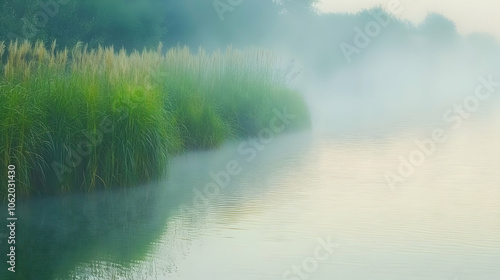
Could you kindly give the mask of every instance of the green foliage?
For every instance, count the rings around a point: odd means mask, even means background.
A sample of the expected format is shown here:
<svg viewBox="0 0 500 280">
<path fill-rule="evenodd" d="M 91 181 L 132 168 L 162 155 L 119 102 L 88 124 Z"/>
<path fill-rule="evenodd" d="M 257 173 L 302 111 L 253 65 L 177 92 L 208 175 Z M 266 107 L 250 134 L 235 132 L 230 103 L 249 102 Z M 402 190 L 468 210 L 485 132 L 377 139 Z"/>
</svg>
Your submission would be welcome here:
<svg viewBox="0 0 500 280">
<path fill-rule="evenodd" d="M 300 96 L 286 86 L 275 67 L 277 62 L 268 53 L 256 50 L 216 52 L 207 55 L 201 48 L 195 56 L 186 48 L 172 49 L 163 55 L 160 46 L 157 51 L 134 52 L 128 56 L 124 50 L 117 52 L 112 48 L 89 49 L 80 43 L 70 50 L 55 51 L 55 41 L 49 50 L 40 41 L 35 44 L 12 42 L 8 48 L 8 54 L 0 83 L 0 170 L 6 170 L 9 164 L 16 165 L 17 194 L 21 195 L 70 192 L 75 190 L 88 191 L 103 187 L 129 186 L 161 179 L 166 173 L 169 157 L 186 149 L 205 149 L 218 147 L 225 141 L 237 137 L 257 135 L 260 130 L 269 126 L 273 110 L 286 107 L 300 117 L 289 128 L 303 127 L 309 123 L 308 112 Z M 4 45 L 0 42 L 0 57 L 4 56 Z M 6 182 L 6 172 L 1 172 L 0 180 Z M 0 196 L 6 197 L 6 189 L 1 189 Z"/>
<path fill-rule="evenodd" d="M 62 46 L 72 46 L 79 41 L 87 42 L 91 48 L 96 48 L 100 45 L 113 45 L 119 48 L 123 47 L 130 51 L 147 47 L 154 47 L 160 40 L 171 47 L 180 44 L 193 46 L 208 45 L 207 43 L 215 43 L 219 46 L 230 44 L 237 45 L 259 42 L 276 22 L 283 11 L 294 13 L 310 12 L 314 0 L 286 0 L 244 1 L 225 16 L 227 20 L 222 23 L 213 5 L 214 1 L 196 0 L 75 0 L 68 1 L 49 0 L 25 0 L 21 1 L 3 1 L 0 5 L 0 41 L 21 40 L 43 40 L 46 44 L 56 39 Z"/>
<path fill-rule="evenodd" d="M 156 0 L 109 0 L 105 1 L 89 0 L 63 1 L 51 0 L 36 1 L 32 0 L 26 1 L 6 1 L 0 5 L 0 40 L 6 41 L 13 40 L 41 40 L 47 43 L 57 39 L 64 46 L 74 45 L 79 41 L 87 42 L 91 47 L 96 47 L 100 44 L 105 45 L 115 45 L 129 49 L 141 49 L 145 46 L 151 46 L 166 38 L 166 15 L 164 1 Z"/>
</svg>

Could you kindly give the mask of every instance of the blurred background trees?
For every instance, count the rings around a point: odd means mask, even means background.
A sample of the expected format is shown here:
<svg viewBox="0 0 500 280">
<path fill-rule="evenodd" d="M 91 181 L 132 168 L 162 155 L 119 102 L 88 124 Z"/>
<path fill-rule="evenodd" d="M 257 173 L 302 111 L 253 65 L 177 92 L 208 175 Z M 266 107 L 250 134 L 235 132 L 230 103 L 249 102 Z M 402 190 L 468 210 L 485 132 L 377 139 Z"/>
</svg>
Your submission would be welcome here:
<svg viewBox="0 0 500 280">
<path fill-rule="evenodd" d="M 310 11 L 314 0 L 287 0 L 275 1 L 271 0 L 243 1 L 237 6 L 231 6 L 238 1 L 222 0 L 218 2 L 227 5 L 230 9 L 224 12 L 224 21 L 219 17 L 214 7 L 216 1 L 208 0 L 74 0 L 25 0 L 21 1 L 7 0 L 0 4 L 0 40 L 5 41 L 16 39 L 42 40 L 49 43 L 56 38 L 59 46 L 72 46 L 78 41 L 83 41 L 93 47 L 99 45 L 113 45 L 118 48 L 123 47 L 129 50 L 156 46 L 160 40 L 168 45 L 186 44 L 195 46 L 201 42 L 234 43 L 249 41 L 253 42 L 269 28 L 285 10 L 294 14 L 303 11 Z"/>
<path fill-rule="evenodd" d="M 353 44 L 357 28 L 364 29 L 368 23 L 375 20 L 373 13 L 377 13 L 390 20 L 390 24 L 383 27 L 375 38 L 370 38 L 370 48 L 360 54 L 353 55 L 353 63 L 362 57 L 377 56 L 376 50 L 382 48 L 389 50 L 414 48 L 420 46 L 429 46 L 429 52 L 442 51 L 452 45 L 467 43 L 485 50 L 496 49 L 497 45 L 495 38 L 486 34 L 464 38 L 458 35 L 453 22 L 439 14 L 430 14 L 421 24 L 417 25 L 394 17 L 380 8 L 365 10 L 355 14 L 342 13 L 322 14 L 315 10 L 315 5 L 319 0 L 105 0 L 4 0 L 0 5 L 0 41 L 9 41 L 14 39 L 35 41 L 42 40 L 47 44 L 57 39 L 58 48 L 73 47 L 78 40 L 92 47 L 113 45 L 117 49 L 124 48 L 128 51 L 157 47 L 160 41 L 167 48 L 185 44 L 195 51 L 200 46 L 209 51 L 230 45 L 240 48 L 252 45 L 278 51 L 295 58 L 325 76 L 342 68 L 348 63 L 339 47 L 341 43 Z"/>
</svg>

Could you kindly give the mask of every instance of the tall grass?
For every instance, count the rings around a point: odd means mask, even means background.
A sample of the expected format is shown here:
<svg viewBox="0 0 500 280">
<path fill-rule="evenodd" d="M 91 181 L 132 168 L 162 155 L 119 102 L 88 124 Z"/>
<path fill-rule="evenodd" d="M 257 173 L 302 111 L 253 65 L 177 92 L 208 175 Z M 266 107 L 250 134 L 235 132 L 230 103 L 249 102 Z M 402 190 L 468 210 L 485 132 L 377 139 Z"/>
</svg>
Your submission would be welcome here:
<svg viewBox="0 0 500 280">
<path fill-rule="evenodd" d="M 14 41 L 7 46 L 0 41 L 1 78 L 0 78 L 0 179 L 6 185 L 7 166 L 13 163 L 16 167 L 17 194 L 22 195 L 33 193 L 63 193 L 75 190 L 90 191 L 99 187 L 129 186 L 162 178 L 165 174 L 170 156 L 186 149 L 203 149 L 214 148 L 231 138 L 256 135 L 259 130 L 267 126 L 272 116 L 272 109 L 287 106 L 298 118 L 288 127 L 291 129 L 307 125 L 309 121 L 307 110 L 300 95 L 287 86 L 280 71 L 276 68 L 278 61 L 269 53 L 254 49 L 239 51 L 230 48 L 223 52 L 219 51 L 209 54 L 201 49 L 193 55 L 188 48 L 176 48 L 164 53 L 160 44 L 157 50 L 146 50 L 127 54 L 124 50 L 116 51 L 111 47 L 91 49 L 80 43 L 70 49 L 56 50 L 56 41 L 48 48 L 42 42 L 31 43 Z M 0 196 L 6 197 L 6 188 L 0 188 Z"/>
</svg>

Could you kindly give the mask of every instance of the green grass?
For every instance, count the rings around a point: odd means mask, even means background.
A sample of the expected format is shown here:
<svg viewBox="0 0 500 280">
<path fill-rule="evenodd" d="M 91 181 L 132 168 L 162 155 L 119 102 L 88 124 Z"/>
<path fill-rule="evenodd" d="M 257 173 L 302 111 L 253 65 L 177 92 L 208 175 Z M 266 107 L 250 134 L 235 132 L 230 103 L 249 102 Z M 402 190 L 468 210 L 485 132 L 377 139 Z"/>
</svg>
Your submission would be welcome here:
<svg viewBox="0 0 500 280">
<path fill-rule="evenodd" d="M 124 187 L 157 180 L 165 176 L 170 156 L 188 149 L 207 149 L 219 147 L 226 140 L 257 135 L 260 130 L 267 127 L 273 116 L 273 109 L 287 107 L 289 111 L 298 116 L 286 129 L 305 128 L 309 123 L 309 115 L 301 96 L 285 83 L 277 60 L 269 53 L 257 49 L 219 51 L 209 54 L 200 49 L 195 55 L 186 48 L 175 48 L 163 53 L 161 48 L 128 54 L 122 50 L 117 52 L 111 47 L 92 50 L 79 43 L 73 49 L 56 50 L 55 41 L 49 49 L 43 43 L 11 42 L 7 47 L 0 41 L 0 61 L 3 61 L 0 80 L 0 183 L 7 185 L 7 165 L 14 164 L 16 168 L 17 195 L 64 193 L 74 191 L 90 191 L 97 188 Z M 0 188 L 0 195 L 6 198 L 7 188 Z"/>
</svg>

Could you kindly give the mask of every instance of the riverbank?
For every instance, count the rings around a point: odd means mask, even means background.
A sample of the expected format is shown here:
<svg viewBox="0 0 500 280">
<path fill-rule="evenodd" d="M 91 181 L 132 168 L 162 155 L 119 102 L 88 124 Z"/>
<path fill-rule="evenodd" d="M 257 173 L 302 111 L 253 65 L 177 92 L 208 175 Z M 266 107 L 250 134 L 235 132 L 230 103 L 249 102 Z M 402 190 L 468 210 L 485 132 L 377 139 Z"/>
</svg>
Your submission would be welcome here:
<svg viewBox="0 0 500 280">
<path fill-rule="evenodd" d="M 92 191 L 100 188 L 125 187 L 158 180 L 165 177 L 170 156 L 189 150 L 216 148 L 229 139 L 258 136 L 266 131 L 278 111 L 285 111 L 294 116 L 278 132 L 283 132 L 307 127 L 310 121 L 307 108 L 300 94 L 287 85 L 287 72 L 279 68 L 279 61 L 267 52 L 255 49 L 218 51 L 209 54 L 200 48 L 195 54 L 187 48 L 178 47 L 164 52 L 160 44 L 157 50 L 135 51 L 129 54 L 123 50 L 115 51 L 113 47 L 90 49 L 80 43 L 70 49 L 56 50 L 55 42 L 48 49 L 43 43 L 11 42 L 8 47 L 0 42 L 0 56 L 3 62 L 0 83 L 0 171 L 0 182 L 8 182 L 7 166 L 14 165 L 16 170 L 16 194 L 20 196 L 63 193 L 78 191 Z M 6 188 L 0 188 L 0 196 L 6 198 Z"/>
</svg>

